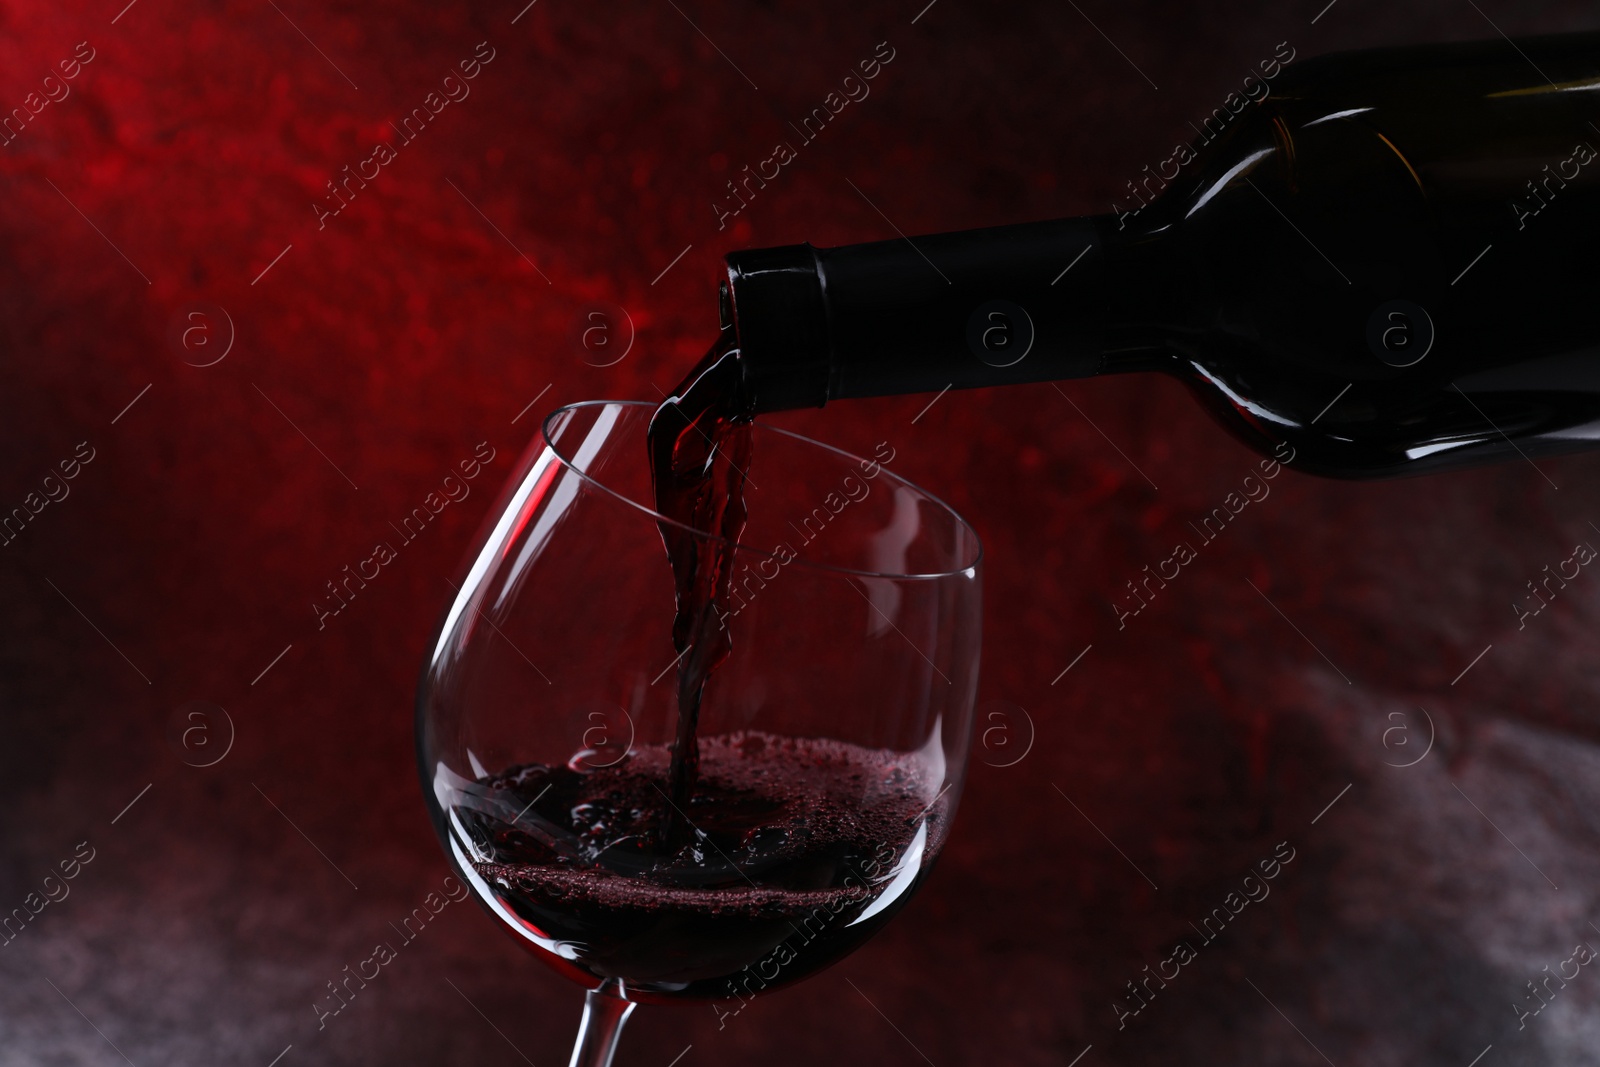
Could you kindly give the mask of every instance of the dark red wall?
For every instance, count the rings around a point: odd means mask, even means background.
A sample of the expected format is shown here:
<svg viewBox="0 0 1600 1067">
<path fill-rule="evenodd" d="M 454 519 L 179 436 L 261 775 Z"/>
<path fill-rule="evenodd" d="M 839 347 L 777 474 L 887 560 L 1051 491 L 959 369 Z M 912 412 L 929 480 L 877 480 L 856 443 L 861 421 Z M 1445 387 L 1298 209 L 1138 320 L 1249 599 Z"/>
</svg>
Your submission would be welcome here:
<svg viewBox="0 0 1600 1067">
<path fill-rule="evenodd" d="M 0 1061 L 246 1065 L 292 1064 L 523 1063 L 564 1063 L 579 992 L 528 958 L 471 905 L 453 906 L 321 1032 L 312 1005 L 448 873 L 423 812 L 412 761 L 411 688 L 453 568 L 537 416 L 561 402 L 602 396 L 653 399 L 688 367 L 714 330 L 717 257 L 736 246 L 877 239 L 922 232 L 1111 210 L 1112 200 L 1285 40 L 1300 54 L 1395 43 L 1593 27 L 1578 3 L 1237 3 L 1190 5 L 906 3 L 536 5 L 220 3 L 11 4 L 0 12 L 0 108 L 19 107 L 84 40 L 94 54 L 0 153 L 0 511 L 23 505 L 84 441 L 94 456 L 0 553 L 0 913 L 22 905 L 83 841 L 92 860 L 0 953 Z M 1286 473 L 1123 631 L 1107 603 L 1236 487 L 1256 463 L 1167 381 L 1131 379 L 945 396 L 858 403 L 783 421 L 849 446 L 892 440 L 900 469 L 972 517 L 989 549 L 983 701 L 988 738 L 937 876 L 882 937 L 832 972 L 758 1003 L 719 1032 L 709 1008 L 640 1011 L 619 1063 L 742 1063 L 921 1063 L 1098 1064 L 1449 1063 L 1592 1063 L 1600 981 L 1586 970 L 1518 1029 L 1527 983 L 1597 934 L 1595 632 L 1600 580 L 1586 574 L 1520 632 L 1511 606 L 1529 580 L 1599 534 L 1594 456 L 1381 486 L 1333 484 Z M 489 473 L 321 631 L 312 601 L 482 441 L 498 451 Z M 712 207 L 737 169 L 757 162 L 884 40 L 895 59 L 725 230 Z M 1115 1002 L 1283 841 L 1295 851 L 1270 888 L 1119 1031 Z M 312 204 L 484 40 L 494 58 L 337 216 L 320 220 Z M 602 369 L 576 339 L 596 303 L 624 307 L 638 333 L 626 359 Z M 222 761 L 223 726 L 173 742 L 190 700 L 224 707 L 235 735 Z"/>
</svg>

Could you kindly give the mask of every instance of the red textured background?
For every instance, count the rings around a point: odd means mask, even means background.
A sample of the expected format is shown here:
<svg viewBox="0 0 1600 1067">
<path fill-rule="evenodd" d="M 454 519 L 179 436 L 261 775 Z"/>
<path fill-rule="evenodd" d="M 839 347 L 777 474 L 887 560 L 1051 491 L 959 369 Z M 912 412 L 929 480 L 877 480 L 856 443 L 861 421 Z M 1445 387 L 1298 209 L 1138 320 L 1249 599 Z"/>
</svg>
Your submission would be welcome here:
<svg viewBox="0 0 1600 1067">
<path fill-rule="evenodd" d="M 445 583 L 537 416 L 565 400 L 657 397 L 701 350 L 715 327 L 714 277 L 722 251 L 745 245 L 852 241 L 1107 210 L 1127 181 L 1287 40 L 1299 52 L 1595 27 L 1578 3 L 631 3 L 607 9 L 541 1 L 317 6 L 300 1 L 0 7 L 0 107 L 19 106 L 86 39 L 98 55 L 0 154 L 0 510 L 9 512 L 86 440 L 96 451 L 65 499 L 48 505 L 0 555 L 0 913 L 88 840 L 96 851 L 62 902 L 50 904 L 0 954 L 0 1063 L 264 1065 L 565 1062 L 579 992 L 529 959 L 470 905 L 452 906 L 324 1031 L 311 1004 L 447 873 L 411 765 L 411 688 Z M 1600 579 L 1585 575 L 1520 633 L 1510 604 L 1541 569 L 1593 537 L 1595 456 L 1403 483 L 1347 486 L 1287 474 L 1121 633 L 1107 602 L 1222 500 L 1255 460 L 1207 421 L 1175 384 L 1142 378 L 844 405 L 785 421 L 846 446 L 890 439 L 900 469 L 972 517 L 988 547 L 985 711 L 1022 707 L 1037 729 L 1031 752 L 1007 769 L 1027 726 L 1013 709 L 976 766 L 942 867 L 888 931 L 849 961 L 795 989 L 760 1000 L 719 1033 L 710 1009 L 641 1010 L 619 1063 L 1466 1064 L 1492 1044 L 1484 1065 L 1600 1063 L 1600 980 L 1586 970 L 1521 1031 L 1513 1008 L 1530 980 L 1600 933 L 1595 629 Z M 451 507 L 346 610 L 319 632 L 310 604 L 482 440 L 499 451 L 467 501 Z M 852 105 L 721 233 L 710 206 L 882 40 L 896 48 L 870 96 Z M 1120 1032 L 1111 1007 L 1280 840 L 1298 851 L 1257 903 Z M 497 55 L 456 102 L 320 232 L 310 204 L 407 111 L 488 40 Z M 173 711 L 192 699 L 225 706 L 237 729 L 223 762 L 190 768 L 168 737 Z M 226 308 L 235 344 L 210 368 L 186 364 L 168 325 L 197 300 Z M 596 369 L 572 338 L 593 302 L 621 305 L 638 328 L 628 358 Z"/>
</svg>

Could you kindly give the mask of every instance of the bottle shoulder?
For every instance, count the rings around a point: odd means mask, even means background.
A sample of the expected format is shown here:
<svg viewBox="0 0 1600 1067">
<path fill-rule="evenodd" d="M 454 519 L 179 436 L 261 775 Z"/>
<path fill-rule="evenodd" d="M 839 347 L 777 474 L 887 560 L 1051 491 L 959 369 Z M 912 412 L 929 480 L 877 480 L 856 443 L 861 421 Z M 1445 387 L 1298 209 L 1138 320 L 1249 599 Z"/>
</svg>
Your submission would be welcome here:
<svg viewBox="0 0 1600 1067">
<path fill-rule="evenodd" d="M 1572 450 L 1600 437 L 1600 388 L 1580 371 L 1600 361 L 1600 339 L 1589 314 L 1600 271 L 1591 243 L 1600 231 L 1600 119 L 1600 34 L 1522 42 L 1530 63 L 1502 41 L 1299 60 L 1259 100 L 1196 151 L 1147 212 L 1108 222 L 1112 242 L 1141 272 L 1146 302 L 1158 308 L 1172 365 L 1224 424 L 1259 449 L 1292 445 L 1300 468 L 1338 476 L 1418 472 L 1496 459 L 1514 436 L 1529 455 Z M 1530 378 L 1527 368 L 1548 365 L 1552 373 Z"/>
<path fill-rule="evenodd" d="M 1545 165 L 1581 187 L 1600 178 L 1585 172 L 1586 161 L 1600 150 L 1600 32 L 1529 39 L 1512 48 L 1502 41 L 1416 46 L 1296 59 L 1248 99 L 1233 97 L 1192 125 L 1195 136 L 1128 189 L 1116 208 L 1120 225 L 1152 233 L 1175 227 L 1228 190 L 1240 187 L 1261 170 L 1281 170 L 1291 191 L 1302 177 L 1338 180 L 1320 183 L 1351 208 L 1359 205 L 1363 194 L 1392 195 L 1368 182 L 1345 183 L 1396 165 L 1432 208 L 1439 226 L 1471 227 L 1485 221 L 1485 214 L 1516 222 L 1512 194 L 1543 178 Z"/>
</svg>

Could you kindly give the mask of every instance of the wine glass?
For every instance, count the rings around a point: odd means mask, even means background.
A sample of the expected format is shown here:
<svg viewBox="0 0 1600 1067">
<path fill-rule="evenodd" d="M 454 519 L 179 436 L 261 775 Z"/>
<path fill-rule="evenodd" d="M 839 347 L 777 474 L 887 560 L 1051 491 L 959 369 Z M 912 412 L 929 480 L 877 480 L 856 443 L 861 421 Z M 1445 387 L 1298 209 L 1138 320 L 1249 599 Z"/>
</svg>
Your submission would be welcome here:
<svg viewBox="0 0 1600 1067">
<path fill-rule="evenodd" d="M 424 665 L 417 701 L 418 757 L 427 803 L 450 862 L 498 922 L 536 955 L 589 989 L 572 1065 L 608 1065 L 627 1016 L 639 1002 L 709 1001 L 724 1024 L 755 997 L 835 963 L 880 929 L 928 874 L 955 813 L 969 753 L 980 644 L 981 547 L 973 530 L 947 505 L 891 472 L 892 443 L 863 459 L 780 429 L 755 426 L 747 488 L 748 522 L 737 544 L 715 544 L 731 562 L 731 583 L 721 617 L 732 649 L 706 685 L 698 722 L 699 777 L 685 809 L 666 793 L 677 722 L 673 573 L 663 543 L 663 516 L 654 511 L 645 440 L 652 404 L 596 401 L 556 410 L 521 460 L 471 556 Z"/>
</svg>

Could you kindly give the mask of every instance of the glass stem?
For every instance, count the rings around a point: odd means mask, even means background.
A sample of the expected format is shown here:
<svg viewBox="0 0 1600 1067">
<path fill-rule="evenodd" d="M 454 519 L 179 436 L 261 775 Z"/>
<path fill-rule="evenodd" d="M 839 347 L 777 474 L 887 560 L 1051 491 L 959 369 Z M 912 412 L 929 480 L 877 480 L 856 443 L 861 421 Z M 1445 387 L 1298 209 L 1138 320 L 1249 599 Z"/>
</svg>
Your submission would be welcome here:
<svg viewBox="0 0 1600 1067">
<path fill-rule="evenodd" d="M 613 988 L 613 983 L 607 982 L 597 988 L 587 991 L 584 1010 L 569 1067 L 610 1067 L 620 1037 L 626 1020 L 637 1005 L 623 998 Z"/>
</svg>

